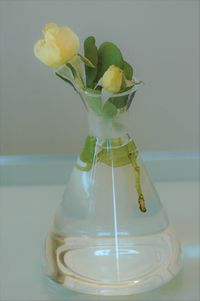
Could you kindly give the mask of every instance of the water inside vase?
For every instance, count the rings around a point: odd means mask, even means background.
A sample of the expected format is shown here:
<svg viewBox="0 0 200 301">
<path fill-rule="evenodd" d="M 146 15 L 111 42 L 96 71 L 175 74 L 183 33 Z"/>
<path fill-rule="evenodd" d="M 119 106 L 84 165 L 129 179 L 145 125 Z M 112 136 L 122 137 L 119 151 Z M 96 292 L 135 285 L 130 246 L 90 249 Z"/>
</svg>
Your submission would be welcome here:
<svg viewBox="0 0 200 301">
<path fill-rule="evenodd" d="M 160 233 L 149 236 L 128 237 L 118 238 L 109 238 L 105 237 L 97 238 L 93 238 L 83 237 L 82 239 L 75 237 L 67 237 L 59 236 L 52 232 L 47 241 L 47 255 L 51 264 L 51 277 L 58 282 L 69 288 L 76 288 L 79 292 L 87 293 L 109 295 L 121 295 L 142 292 L 154 288 L 171 279 L 179 270 L 180 262 L 178 261 L 180 249 L 172 230 L 169 226 L 167 229 Z"/>
<path fill-rule="evenodd" d="M 171 279 L 178 271 L 180 267 L 180 247 L 172 228 L 155 189 L 150 180 L 132 139 L 124 139 L 123 142 L 113 139 L 103 143 L 99 141 L 93 141 L 94 137 L 90 137 L 86 144 L 87 153 L 82 152 L 73 171 L 64 193 L 63 200 L 57 212 L 52 230 L 47 240 L 46 247 L 46 254 L 49 268 L 48 273 L 50 277 L 64 286 L 85 293 L 107 295 L 123 295 L 141 292 L 154 288 Z M 86 157 L 91 150 L 92 160 Z M 133 153 L 133 159 L 129 154 Z M 142 204 L 140 198 L 142 194 Z"/>
</svg>

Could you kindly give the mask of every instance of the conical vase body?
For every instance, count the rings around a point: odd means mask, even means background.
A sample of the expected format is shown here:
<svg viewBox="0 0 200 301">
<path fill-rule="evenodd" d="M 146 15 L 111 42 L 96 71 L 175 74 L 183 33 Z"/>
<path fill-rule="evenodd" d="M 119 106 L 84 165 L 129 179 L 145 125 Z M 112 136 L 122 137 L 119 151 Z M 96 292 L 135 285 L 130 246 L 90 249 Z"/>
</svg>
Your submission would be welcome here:
<svg viewBox="0 0 200 301">
<path fill-rule="evenodd" d="M 135 94 L 135 90 L 112 97 L 103 97 L 99 94 L 80 93 L 88 112 L 89 132 L 82 150 L 67 184 L 60 207 L 58 208 L 52 228 L 46 243 L 46 253 L 48 265 L 48 275 L 54 280 L 67 288 L 84 293 L 102 295 L 126 295 L 150 290 L 159 286 L 173 278 L 180 269 L 181 261 L 181 250 L 173 229 L 160 201 L 159 197 L 146 171 L 135 143 L 128 129 L 128 118 L 130 105 Z"/>
</svg>

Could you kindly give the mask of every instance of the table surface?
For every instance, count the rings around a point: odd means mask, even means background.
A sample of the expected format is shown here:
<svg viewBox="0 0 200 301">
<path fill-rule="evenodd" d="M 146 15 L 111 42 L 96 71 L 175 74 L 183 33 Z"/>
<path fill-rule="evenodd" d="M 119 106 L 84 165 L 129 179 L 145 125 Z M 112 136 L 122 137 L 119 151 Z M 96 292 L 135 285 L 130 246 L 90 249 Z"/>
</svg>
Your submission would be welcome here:
<svg viewBox="0 0 200 301">
<path fill-rule="evenodd" d="M 200 300 L 199 287 L 200 278 L 199 271 L 200 254 L 199 249 L 199 184 L 198 179 L 185 179 L 180 181 L 155 181 L 155 185 L 165 208 L 171 220 L 175 227 L 181 242 L 184 256 L 183 265 L 181 270 L 175 278 L 160 288 L 149 292 L 132 296 L 118 297 L 102 297 L 87 295 L 61 289 L 55 288 L 51 285 L 44 274 L 44 264 L 43 251 L 45 238 L 51 226 L 55 211 L 61 200 L 65 185 L 53 184 L 42 184 L 30 183 L 25 185 L 4 183 L 0 188 L 0 267 L 0 300 L 4 301 L 9 300 L 18 300 L 22 301 L 37 300 L 43 301 L 54 300 L 82 301 L 97 300 L 144 300 L 167 300 L 165 301 L 174 300 Z"/>
</svg>

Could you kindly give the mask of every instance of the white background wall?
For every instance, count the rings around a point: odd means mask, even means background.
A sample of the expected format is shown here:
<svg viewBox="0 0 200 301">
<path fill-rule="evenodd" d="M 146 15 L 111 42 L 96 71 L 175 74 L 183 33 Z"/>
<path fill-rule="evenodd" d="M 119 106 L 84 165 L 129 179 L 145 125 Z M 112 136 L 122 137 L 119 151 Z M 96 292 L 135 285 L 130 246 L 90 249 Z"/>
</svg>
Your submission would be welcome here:
<svg viewBox="0 0 200 301">
<path fill-rule="evenodd" d="M 61 25 L 69 25 L 79 36 L 82 43 L 87 35 L 95 35 L 98 44 L 107 40 L 118 44 L 127 60 L 133 64 L 137 77 L 144 80 L 145 85 L 138 93 L 131 111 L 131 128 L 139 148 L 145 151 L 197 151 L 199 143 L 199 89 L 199 1 L 187 0 L 109 0 L 105 1 L 101 0 L 64 0 L 0 0 L 1 17 L 0 29 L 1 33 L 0 39 L 1 47 L 0 61 L 1 65 L 0 74 L 0 138 L 1 154 L 70 154 L 79 152 L 87 131 L 86 113 L 78 97 L 71 88 L 53 74 L 52 70 L 39 62 L 33 55 L 33 45 L 41 36 L 41 30 L 46 22 L 56 22 Z"/>
</svg>

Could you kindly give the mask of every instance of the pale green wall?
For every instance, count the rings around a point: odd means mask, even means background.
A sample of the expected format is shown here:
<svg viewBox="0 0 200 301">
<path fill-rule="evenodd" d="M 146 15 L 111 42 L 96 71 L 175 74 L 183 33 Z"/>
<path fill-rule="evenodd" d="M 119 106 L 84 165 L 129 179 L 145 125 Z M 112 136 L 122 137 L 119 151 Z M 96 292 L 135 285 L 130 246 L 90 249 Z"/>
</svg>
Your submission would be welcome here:
<svg viewBox="0 0 200 301">
<path fill-rule="evenodd" d="M 199 1 L 164 0 L 118 1 L 102 1 L 98 0 L 90 1 L 29 0 L 25 1 L 11 0 L 1 1 L 0 42 L 1 46 L 0 93 L 0 135 L 1 154 L 40 154 L 79 153 L 87 129 L 86 114 L 80 101 L 71 88 L 54 76 L 53 71 L 44 66 L 34 57 L 32 48 L 36 40 L 40 38 L 40 33 L 44 24 L 51 21 L 70 26 L 79 36 L 82 42 L 87 35 L 95 35 L 98 44 L 106 40 L 112 41 L 118 44 L 128 61 L 134 65 L 137 77 L 143 79 L 146 84 L 138 93 L 132 110 L 131 129 L 140 148 L 145 151 L 197 151 L 198 147 L 199 97 L 198 91 L 199 75 L 199 45 L 198 41 L 199 27 Z"/>
</svg>

